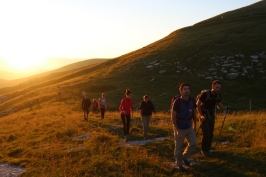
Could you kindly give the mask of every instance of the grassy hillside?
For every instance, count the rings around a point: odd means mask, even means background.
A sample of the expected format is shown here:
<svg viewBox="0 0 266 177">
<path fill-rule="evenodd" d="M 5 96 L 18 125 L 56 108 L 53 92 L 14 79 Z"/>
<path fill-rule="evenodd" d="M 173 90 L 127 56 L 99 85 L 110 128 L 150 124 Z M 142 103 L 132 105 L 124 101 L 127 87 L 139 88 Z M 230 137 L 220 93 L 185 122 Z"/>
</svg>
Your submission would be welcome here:
<svg viewBox="0 0 266 177">
<path fill-rule="evenodd" d="M 21 176 L 55 177 L 64 176 L 182 176 L 200 176 L 204 177 L 211 176 L 262 176 L 266 173 L 265 168 L 265 152 L 266 138 L 264 129 L 266 124 L 265 118 L 266 112 L 264 111 L 250 113 L 242 112 L 237 112 L 228 115 L 223 128 L 220 140 L 211 158 L 204 158 L 199 154 L 200 148 L 201 131 L 197 137 L 199 145 L 192 156 L 193 162 L 193 166 L 187 173 L 183 174 L 179 173 L 177 169 L 172 166 L 174 159 L 173 155 L 174 143 L 172 127 L 169 118 L 169 114 L 160 112 L 153 117 L 148 135 L 151 141 L 156 138 L 165 137 L 164 139 L 140 145 L 127 146 L 123 141 L 122 127 L 122 123 L 118 112 L 107 112 L 104 120 L 100 119 L 100 114 L 90 113 L 88 122 L 84 122 L 82 112 L 78 109 L 73 107 L 74 100 L 54 100 L 49 103 L 45 103 L 5 117 L 0 119 L 1 128 L 0 133 L 1 150 L 0 155 L 0 162 L 4 162 L 13 165 L 18 165 L 22 166 L 26 169 Z M 130 132 L 131 143 L 142 139 L 142 124 L 138 113 L 134 111 Z M 213 147 L 215 147 L 219 131 L 222 123 L 223 115 L 217 115 L 218 118 L 216 122 Z M 230 142 L 221 146 L 220 142 Z"/>
<path fill-rule="evenodd" d="M 229 105 L 234 110 L 245 110 L 250 109 L 250 104 L 252 110 L 259 110 L 265 108 L 265 99 L 261 99 L 264 92 L 266 75 L 265 42 L 266 35 L 265 31 L 266 17 L 265 19 L 266 1 L 261 1 L 253 5 L 225 13 L 198 23 L 192 26 L 180 29 L 173 32 L 164 38 L 142 48 L 119 57 L 96 65 L 78 69 L 72 72 L 56 74 L 52 74 L 44 78 L 38 78 L 27 83 L 23 83 L 18 86 L 4 89 L 0 89 L 0 93 L 11 98 L 9 103 L 1 105 L 1 110 L 6 109 L 11 109 L 6 105 L 11 105 L 21 99 L 22 96 L 28 100 L 34 99 L 39 96 L 42 99 L 47 97 L 46 92 L 50 90 L 50 96 L 57 94 L 59 89 L 66 93 L 79 100 L 82 91 L 86 91 L 90 98 L 98 98 L 102 92 L 106 92 L 107 97 L 110 110 L 117 110 L 117 108 L 126 88 L 130 88 L 133 91 L 136 108 L 144 94 L 149 94 L 155 104 L 157 109 L 163 111 L 167 111 L 172 96 L 178 94 L 177 89 L 178 85 L 182 82 L 187 82 L 191 84 L 191 90 L 194 97 L 203 89 L 209 89 L 213 79 L 221 79 L 222 83 L 222 101 L 225 105 Z M 239 75 L 236 79 L 229 79 L 228 74 L 233 72 Z M 255 60 L 250 57 L 254 55 L 259 58 Z"/>
<path fill-rule="evenodd" d="M 89 60 L 85 60 L 70 64 L 67 65 L 53 70 L 42 73 L 28 77 L 20 79 L 9 80 L 1 79 L 0 80 L 0 94 L 1 94 L 15 90 L 23 87 L 20 85 L 24 85 L 24 87 L 26 87 L 39 83 L 38 81 L 41 80 L 48 80 L 54 77 L 55 77 L 67 74 L 67 73 L 72 72 L 77 69 L 79 69 L 87 66 L 96 64 L 102 62 L 106 61 L 108 59 L 87 59 Z M 8 75 L 12 74 L 13 75 L 17 75 L 17 74 L 5 72 L 0 72 L 1 75 Z M 18 87 L 13 87 L 16 86 Z M 4 88 L 7 87 L 9 88 Z"/>
<path fill-rule="evenodd" d="M 171 176 L 262 176 L 266 173 L 265 168 L 265 147 L 266 143 L 265 124 L 265 101 L 264 97 L 266 60 L 263 56 L 265 49 L 266 30 L 265 21 L 266 1 L 261 1 L 256 4 L 219 15 L 189 27 L 176 30 L 164 38 L 140 49 L 102 63 L 76 69 L 69 72 L 53 74 L 35 79 L 33 83 L 23 83 L 19 86 L 4 89 L 0 89 L 0 100 L 5 100 L 0 105 L 0 141 L 1 145 L 0 162 L 22 166 L 27 169 L 21 176 Z M 199 154 L 200 142 L 192 157 L 195 163 L 192 169 L 186 174 L 180 174 L 170 163 L 174 161 L 173 152 L 174 147 L 172 127 L 167 113 L 172 96 L 177 94 L 177 87 L 182 82 L 187 82 L 191 84 L 192 96 L 196 96 L 202 89 L 210 88 L 211 83 L 214 78 L 221 78 L 222 84 L 222 103 L 231 106 L 231 112 L 226 119 L 220 140 L 231 142 L 224 145 L 218 144 L 212 158 L 206 159 Z M 149 94 L 159 113 L 155 115 L 152 120 L 149 135 L 151 139 L 164 137 L 166 140 L 156 141 L 140 146 L 124 146 L 120 115 L 117 110 L 126 88 L 130 88 L 133 92 L 134 108 L 138 106 L 144 94 Z M 90 113 L 89 122 L 84 122 L 81 107 L 82 91 L 86 91 L 91 99 L 100 97 L 101 93 L 105 92 L 107 97 L 108 111 L 104 120 L 100 120 L 100 114 Z M 142 126 L 138 112 L 135 111 L 130 132 L 132 141 L 142 139 Z M 223 115 L 218 112 L 213 145 L 214 147 L 222 122 Z M 236 79 L 230 79 L 226 76 L 231 72 L 239 74 Z M 74 138 L 88 134 L 87 138 L 76 140 Z M 59 91 L 63 92 L 61 99 L 56 95 Z M 250 100 L 253 111 L 249 112 Z M 197 137 L 199 143 L 201 138 L 201 132 Z M 253 54 L 258 59 L 252 59 Z"/>
</svg>

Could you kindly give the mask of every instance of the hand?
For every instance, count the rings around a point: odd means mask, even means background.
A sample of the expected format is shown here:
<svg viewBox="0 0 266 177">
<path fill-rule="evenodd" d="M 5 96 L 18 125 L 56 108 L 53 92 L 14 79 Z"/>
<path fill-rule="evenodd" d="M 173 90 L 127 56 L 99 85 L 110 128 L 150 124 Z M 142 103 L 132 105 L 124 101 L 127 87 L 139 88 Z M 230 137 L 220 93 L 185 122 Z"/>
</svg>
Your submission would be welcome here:
<svg viewBox="0 0 266 177">
<path fill-rule="evenodd" d="M 225 116 L 229 111 L 229 107 L 227 106 L 225 106 L 224 111 Z"/>
<path fill-rule="evenodd" d="M 126 114 L 126 111 L 122 111 L 122 114 Z"/>
<path fill-rule="evenodd" d="M 178 138 L 182 138 L 182 134 L 177 130 L 177 136 Z"/>
<path fill-rule="evenodd" d="M 206 119 L 205 115 L 201 116 L 200 115 L 200 120 L 203 121 Z"/>
</svg>

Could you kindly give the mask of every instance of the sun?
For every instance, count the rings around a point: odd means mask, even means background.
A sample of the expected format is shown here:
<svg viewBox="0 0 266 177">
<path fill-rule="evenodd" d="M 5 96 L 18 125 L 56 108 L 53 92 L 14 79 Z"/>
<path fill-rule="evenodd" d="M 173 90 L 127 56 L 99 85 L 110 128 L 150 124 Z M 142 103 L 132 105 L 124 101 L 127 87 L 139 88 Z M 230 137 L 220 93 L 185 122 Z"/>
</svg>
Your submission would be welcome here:
<svg viewBox="0 0 266 177">
<path fill-rule="evenodd" d="M 39 58 L 38 56 L 26 55 L 15 55 L 13 54 L 6 58 L 6 62 L 9 67 L 13 69 L 12 70 L 22 71 L 30 69 L 33 69 L 34 67 L 41 66 L 44 64 L 44 59 Z"/>
</svg>

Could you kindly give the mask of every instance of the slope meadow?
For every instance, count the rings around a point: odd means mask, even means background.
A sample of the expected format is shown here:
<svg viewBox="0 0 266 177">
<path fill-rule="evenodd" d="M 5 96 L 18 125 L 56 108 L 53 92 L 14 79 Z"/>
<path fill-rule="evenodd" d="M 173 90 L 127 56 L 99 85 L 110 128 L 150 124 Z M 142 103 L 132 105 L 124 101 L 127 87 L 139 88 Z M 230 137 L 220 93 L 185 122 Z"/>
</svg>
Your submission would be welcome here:
<svg viewBox="0 0 266 177">
<path fill-rule="evenodd" d="M 186 173 L 180 174 L 173 165 L 174 159 L 173 155 L 174 143 L 172 127 L 170 119 L 170 115 L 163 112 L 158 113 L 153 116 L 149 133 L 150 140 L 164 138 L 157 141 L 150 141 L 143 145 L 131 145 L 123 143 L 122 123 L 120 117 L 119 112 L 111 112 L 107 111 L 105 119 L 102 120 L 99 113 L 90 113 L 88 122 L 83 121 L 83 116 L 80 106 L 72 104 L 71 100 L 55 100 L 48 103 L 43 103 L 31 107 L 25 108 L 19 112 L 2 117 L 0 121 L 1 126 L 0 133 L 1 152 L 0 153 L 0 162 L 9 164 L 22 166 L 26 169 L 21 176 L 52 176 L 56 177 L 61 176 L 207 176 L 262 176 L 266 173 L 265 168 L 265 160 L 266 136 L 265 132 L 266 120 L 266 111 L 248 112 L 233 112 L 228 114 L 220 138 L 220 140 L 211 158 L 203 158 L 199 153 L 201 131 L 197 136 L 199 144 L 192 157 L 194 163 L 191 169 Z M 142 125 L 139 113 L 135 111 L 133 114 L 130 133 L 131 142 L 142 140 Z M 218 135 L 224 116 L 218 113 L 217 118 L 213 146 L 215 146 Z"/>
</svg>

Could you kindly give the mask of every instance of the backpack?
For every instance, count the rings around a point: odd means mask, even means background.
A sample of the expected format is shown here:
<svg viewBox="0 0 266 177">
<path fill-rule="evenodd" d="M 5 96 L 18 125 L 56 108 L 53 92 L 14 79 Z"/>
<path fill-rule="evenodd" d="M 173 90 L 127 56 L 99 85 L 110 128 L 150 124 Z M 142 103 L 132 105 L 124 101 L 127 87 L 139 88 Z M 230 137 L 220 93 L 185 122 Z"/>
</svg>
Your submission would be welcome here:
<svg viewBox="0 0 266 177">
<path fill-rule="evenodd" d="M 175 101 L 177 98 L 181 97 L 181 95 L 177 95 L 173 97 L 172 98 L 170 106 L 170 113 L 172 109 Z M 178 109 L 180 109 L 181 103 L 179 99 L 178 105 Z"/>
<path fill-rule="evenodd" d="M 181 95 L 177 95 L 173 97 L 172 98 L 170 106 L 170 112 L 172 110 L 174 103 L 176 99 L 181 97 Z M 180 110 L 181 105 L 181 101 L 179 98 L 178 100 L 178 110 Z M 194 102 L 195 102 L 194 98 L 192 98 Z M 191 97 L 188 98 L 191 99 Z"/>
<path fill-rule="evenodd" d="M 203 90 L 197 95 L 196 99 L 196 103 L 197 103 L 201 95 L 206 92 L 207 93 L 207 97 L 206 98 L 203 102 L 203 104 L 210 98 L 211 90 L 203 89 L 205 90 Z M 218 93 L 216 99 L 219 100 L 220 99 L 220 95 Z"/>
</svg>

